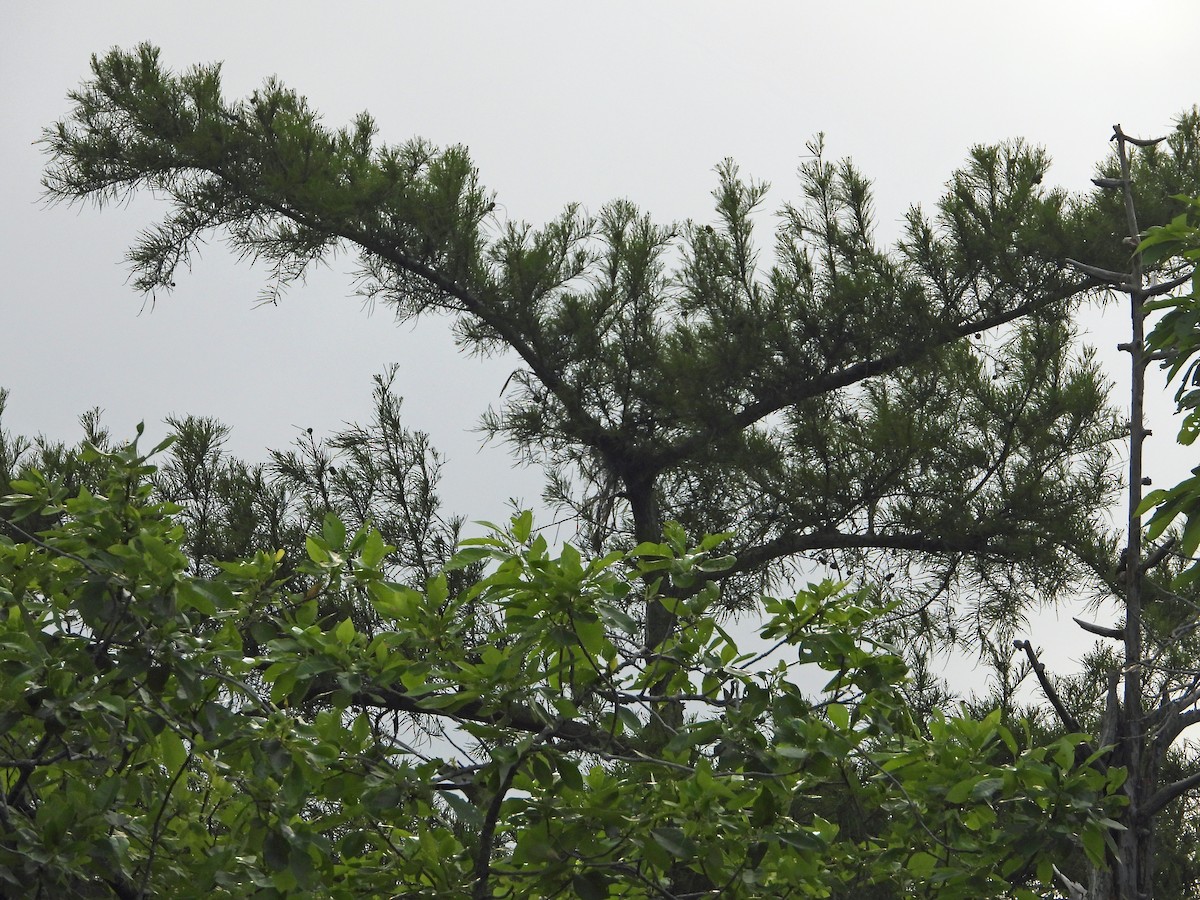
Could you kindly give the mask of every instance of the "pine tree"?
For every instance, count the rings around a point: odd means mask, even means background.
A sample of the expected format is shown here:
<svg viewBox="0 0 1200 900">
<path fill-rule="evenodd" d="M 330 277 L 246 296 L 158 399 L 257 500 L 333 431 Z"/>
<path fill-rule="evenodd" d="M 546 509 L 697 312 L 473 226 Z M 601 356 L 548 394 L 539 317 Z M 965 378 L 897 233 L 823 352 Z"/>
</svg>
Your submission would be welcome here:
<svg viewBox="0 0 1200 900">
<path fill-rule="evenodd" d="M 574 512 L 594 552 L 659 543 L 667 522 L 678 522 L 694 542 L 710 532 L 733 532 L 732 563 L 668 585 L 640 611 L 643 647 L 653 652 L 676 631 L 675 604 L 708 580 L 721 580 L 725 604 L 748 609 L 764 587 L 815 564 L 880 586 L 909 616 L 901 626 L 933 643 L 995 644 L 994 633 L 1025 610 L 1113 570 L 1116 548 L 1098 532 L 1096 514 L 1113 500 L 1112 441 L 1122 432 L 1096 361 L 1075 346 L 1071 315 L 1079 302 L 1104 290 L 1127 248 L 1112 240 L 1111 202 L 1102 194 L 1073 197 L 1044 185 L 1048 156 L 1023 142 L 974 148 L 931 215 L 914 208 L 895 247 L 881 247 L 874 238 L 869 181 L 847 161 L 829 161 L 818 138 L 800 168 L 800 198 L 782 208 L 766 262 L 753 234 L 768 192 L 729 161 L 718 166 L 713 223 L 659 224 L 626 200 L 611 203 L 593 217 L 574 204 L 542 228 L 494 220 L 495 198 L 483 187 L 464 147 L 436 148 L 421 139 L 381 145 L 368 115 L 337 131 L 324 127 L 302 97 L 272 80 L 244 102 L 223 99 L 217 66 L 172 75 L 145 46 L 93 60 L 93 79 L 75 92 L 72 116 L 47 131 L 47 190 L 55 199 L 115 202 L 148 188 L 167 198 L 171 210 L 129 251 L 137 288 L 153 295 L 173 289 L 176 271 L 212 233 L 226 233 L 235 249 L 273 266 L 272 299 L 338 248 L 354 252 L 363 295 L 391 306 L 401 321 L 444 314 L 466 351 L 515 353 L 522 363 L 485 427 L 548 475 L 547 499 Z M 1196 116 L 1184 117 L 1170 151 L 1155 154 L 1147 202 L 1169 213 L 1168 194 L 1196 185 Z M 314 450 L 275 461 L 327 509 L 337 509 L 329 464 Z M 683 721 L 678 703 L 662 709 L 660 746 Z M 370 445 L 353 439 L 339 449 L 364 452 L 354 477 L 370 477 Z M 1090 260 L 1092 270 L 1069 266 L 1070 258 Z"/>
<path fill-rule="evenodd" d="M 1071 349 L 1071 305 L 1102 283 L 1067 268 L 1064 258 L 1082 254 L 1081 212 L 1062 191 L 1045 188 L 1046 154 L 1021 142 L 975 148 L 931 216 L 913 208 L 897 246 L 883 249 L 874 239 L 869 182 L 847 161 L 828 161 L 818 139 L 800 170 L 802 199 L 782 206 L 770 264 L 762 262 L 752 232 L 768 190 L 727 161 L 718 167 L 715 223 L 658 224 L 625 200 L 590 216 L 573 204 L 543 228 L 494 221 L 494 204 L 463 147 L 438 150 L 419 138 L 397 146 L 376 143 L 374 123 L 366 114 L 337 132 L 323 127 L 302 97 L 272 80 L 244 102 L 222 98 L 218 67 L 199 67 L 178 77 L 161 69 L 156 49 L 147 46 L 94 59 L 94 78 L 75 93 L 72 117 L 47 131 L 47 190 L 56 199 L 112 202 L 149 187 L 169 199 L 170 213 L 129 251 L 137 288 L 152 294 L 168 291 L 200 242 L 216 231 L 227 233 L 235 249 L 274 266 L 273 296 L 338 247 L 356 252 L 362 293 L 392 306 L 401 321 L 443 313 L 465 350 L 513 351 L 523 364 L 485 425 L 520 456 L 546 468 L 551 501 L 574 509 L 594 549 L 659 540 L 665 520 L 679 521 L 693 535 L 730 529 L 739 535 L 725 593 L 733 604 L 748 605 L 761 585 L 813 562 L 913 576 L 895 581 L 915 609 L 939 597 L 938 619 L 968 637 L 1013 612 L 1024 596 L 1051 597 L 1068 582 L 1074 566 L 1063 548 L 1088 544 L 1093 513 L 1111 497 L 1108 442 L 1119 430 L 1094 359 Z M 655 646 L 671 628 L 671 616 L 657 606 L 646 611 L 646 643 Z"/>
</svg>

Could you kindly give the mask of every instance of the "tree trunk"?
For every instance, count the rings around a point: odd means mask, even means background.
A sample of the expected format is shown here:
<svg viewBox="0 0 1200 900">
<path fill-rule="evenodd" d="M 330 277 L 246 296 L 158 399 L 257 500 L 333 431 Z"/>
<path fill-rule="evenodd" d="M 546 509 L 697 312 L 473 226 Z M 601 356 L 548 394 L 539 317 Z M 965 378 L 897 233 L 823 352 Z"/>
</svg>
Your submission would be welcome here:
<svg viewBox="0 0 1200 900">
<path fill-rule="evenodd" d="M 633 519 L 635 543 L 660 542 L 663 538 L 663 527 L 656 496 L 653 478 L 635 480 L 627 477 L 625 483 Z M 660 646 L 669 634 L 674 622 L 674 616 L 657 600 L 652 600 L 647 607 L 644 636 L 645 648 L 648 652 Z"/>
<path fill-rule="evenodd" d="M 1127 544 L 1125 550 L 1125 598 L 1123 699 L 1113 733 L 1117 746 L 1110 764 L 1126 766 L 1129 772 L 1124 788 L 1129 803 L 1121 820 L 1126 829 L 1116 834 L 1117 851 L 1108 872 L 1092 871 L 1089 900 L 1153 900 L 1154 819 L 1144 811 L 1157 786 L 1159 763 L 1157 748 L 1147 741 L 1143 692 L 1142 591 L 1145 574 L 1143 570 L 1142 524 L 1138 509 L 1142 501 L 1143 443 L 1150 432 L 1145 428 L 1144 413 L 1145 369 L 1148 362 L 1145 344 L 1145 292 L 1140 254 L 1133 254 L 1128 281 L 1118 286 L 1130 296 L 1131 336 L 1129 344 L 1121 346 L 1131 357 L 1131 384 L 1130 388 Z M 1127 137 L 1117 124 L 1113 129 L 1121 168 L 1120 187 L 1124 196 L 1129 242 L 1136 247 L 1140 239 L 1132 189 Z"/>
</svg>

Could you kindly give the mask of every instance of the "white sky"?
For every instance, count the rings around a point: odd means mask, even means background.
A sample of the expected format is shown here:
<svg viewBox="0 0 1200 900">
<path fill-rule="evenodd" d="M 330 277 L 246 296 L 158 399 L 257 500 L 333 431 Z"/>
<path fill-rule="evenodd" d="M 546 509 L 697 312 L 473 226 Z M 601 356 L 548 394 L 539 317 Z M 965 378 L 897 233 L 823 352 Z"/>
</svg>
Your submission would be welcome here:
<svg viewBox="0 0 1200 900">
<path fill-rule="evenodd" d="M 603 3 L 227 2 L 12 2 L 0 30 L 0 254 L 6 273 L 0 295 L 0 385 L 12 390 L 7 428 L 75 440 L 77 415 L 98 405 L 117 438 L 129 436 L 140 419 L 157 435 L 167 414 L 210 414 L 234 427 L 231 449 L 252 460 L 289 443 L 304 426 L 325 433 L 370 413 L 370 376 L 398 362 L 408 426 L 428 431 L 450 459 L 443 494 L 448 508 L 474 519 L 503 517 L 509 496 L 533 504 L 542 489 L 537 471 L 513 471 L 504 447 L 483 447 L 474 427 L 514 366 L 457 353 L 444 321 L 398 330 L 384 308 L 369 316 L 351 292 L 348 259 L 293 290 L 279 307 L 255 307 L 267 275 L 234 262 L 218 242 L 152 311 L 126 283 L 123 251 L 157 213 L 148 197 L 122 209 L 46 208 L 39 201 L 39 130 L 67 112 L 66 93 L 87 76 L 89 55 L 150 40 L 173 68 L 223 60 L 226 93 L 240 97 L 274 74 L 304 95 L 335 126 L 366 108 L 391 143 L 414 136 L 468 145 L 503 214 L 539 224 L 571 200 L 595 210 L 608 199 L 627 196 L 662 220 L 711 219 L 712 166 L 729 155 L 751 176 L 772 182 L 771 209 L 796 195 L 795 169 L 807 140 L 823 130 L 831 156 L 849 155 L 875 184 L 880 234 L 892 237 L 909 203 L 932 204 L 972 144 L 1019 136 L 1046 147 L 1056 161 L 1049 180 L 1073 190 L 1084 189 L 1117 121 L 1133 134 L 1162 134 L 1176 114 L 1200 100 L 1193 70 L 1200 9 L 1195 0 L 956 2 L 613 2 Z M 1115 368 L 1119 329 L 1095 338 Z"/>
</svg>

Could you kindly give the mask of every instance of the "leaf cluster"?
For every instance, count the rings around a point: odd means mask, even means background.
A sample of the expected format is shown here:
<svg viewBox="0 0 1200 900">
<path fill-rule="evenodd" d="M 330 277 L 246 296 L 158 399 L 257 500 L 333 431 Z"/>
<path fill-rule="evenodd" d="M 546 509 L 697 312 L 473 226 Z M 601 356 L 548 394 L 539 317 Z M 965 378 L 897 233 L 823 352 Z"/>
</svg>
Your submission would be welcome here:
<svg viewBox="0 0 1200 900">
<path fill-rule="evenodd" d="M 0 538 L 0 722 L 0 877 L 12 886 L 78 896 L 484 896 L 513 891 L 527 896 L 662 897 L 687 885 L 747 898 L 833 893 L 852 883 L 905 884 L 922 897 L 1004 896 L 1033 877 L 1048 878 L 1047 860 L 1072 851 L 1077 833 L 1090 856 L 1100 856 L 1120 774 L 1074 758 L 1077 734 L 1037 747 L 991 718 L 945 715 L 915 724 L 898 691 L 906 670 L 899 658 L 864 633 L 879 609 L 844 585 L 828 581 L 765 604 L 764 652 L 744 653 L 713 617 L 719 591 L 701 576 L 732 566 L 717 535 L 692 548 L 677 525 L 661 541 L 589 560 L 568 545 L 553 553 L 527 513 L 464 546 L 445 568 L 416 589 L 389 579 L 381 568 L 393 548 L 368 526 L 351 533 L 333 513 L 306 540 L 308 561 L 286 574 L 279 554 L 261 553 L 198 573 L 189 566 L 177 507 L 154 500 L 150 459 L 133 446 L 84 454 L 100 473 L 99 488 L 69 495 L 58 482 L 32 474 L 15 485 L 8 537 Z M 671 605 L 677 619 L 668 640 L 649 653 L 639 641 L 633 601 L 659 590 L 665 576 L 708 586 Z M 319 615 L 322 595 L 295 589 L 312 578 L 326 591 L 361 590 L 383 624 L 372 633 Z M 811 808 L 808 797 L 833 787 L 881 815 L 865 832 L 849 833 Z M 249 656 L 242 635 L 245 615 L 263 608 L 275 611 L 259 651 Z M 424 749 L 413 744 L 400 714 L 444 723 L 443 740 Z M 661 719 L 663 684 L 689 711 L 678 727 Z M 483 564 L 485 573 L 459 592 L 449 589 L 453 576 Z M 20 523 L 46 513 L 57 524 L 33 536 Z M 800 687 L 806 671 L 824 672 L 826 687 L 814 693 Z M 478 640 L 478 607 L 492 609 L 483 641 Z"/>
</svg>

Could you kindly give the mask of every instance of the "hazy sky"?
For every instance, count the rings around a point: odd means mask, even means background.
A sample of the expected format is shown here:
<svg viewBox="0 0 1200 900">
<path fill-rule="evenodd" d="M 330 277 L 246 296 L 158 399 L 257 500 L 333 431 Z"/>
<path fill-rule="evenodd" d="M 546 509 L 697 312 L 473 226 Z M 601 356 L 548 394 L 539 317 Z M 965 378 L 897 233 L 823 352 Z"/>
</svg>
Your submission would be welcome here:
<svg viewBox="0 0 1200 900">
<path fill-rule="evenodd" d="M 154 432 L 167 414 L 212 414 L 233 427 L 232 449 L 251 459 L 289 443 L 304 426 L 325 433 L 369 413 L 371 376 L 396 362 L 409 426 L 428 431 L 450 460 L 443 494 L 449 508 L 475 519 L 503 517 L 506 497 L 535 501 L 541 485 L 536 471 L 513 472 L 505 447 L 484 447 L 474 427 L 514 367 L 510 360 L 481 361 L 457 353 L 444 320 L 398 329 L 384 308 L 369 314 L 352 294 L 348 259 L 291 291 L 279 307 L 255 307 L 267 275 L 235 262 L 218 241 L 152 310 L 127 285 L 122 253 L 158 211 L 148 197 L 120 209 L 45 207 L 40 201 L 38 132 L 68 110 L 65 94 L 87 76 L 89 55 L 150 40 L 172 68 L 223 60 L 226 93 L 243 96 L 273 74 L 306 96 L 332 126 L 368 109 L 390 143 L 421 135 L 441 144 L 466 143 L 505 216 L 540 223 L 574 200 L 593 210 L 612 198 L 628 197 L 662 220 L 711 219 L 712 167 L 733 156 L 747 174 L 772 182 L 771 209 L 796 195 L 795 169 L 809 138 L 824 131 L 831 156 L 850 155 L 876 186 L 879 233 L 890 238 L 910 203 L 931 205 L 972 144 L 1019 136 L 1046 147 L 1056 161 L 1049 180 L 1073 190 L 1084 189 L 1117 121 L 1133 134 L 1156 135 L 1200 98 L 1193 62 L 1200 7 L 1194 0 L 1127 2 L 695 2 L 340 2 L 12 2 L 0 33 L 0 244 L 6 275 L 0 295 L 0 385 L 12 390 L 7 428 L 74 440 L 78 413 L 99 405 L 116 436 L 125 438 L 142 418 Z M 1117 332 L 1095 338 L 1115 366 Z"/>
</svg>

